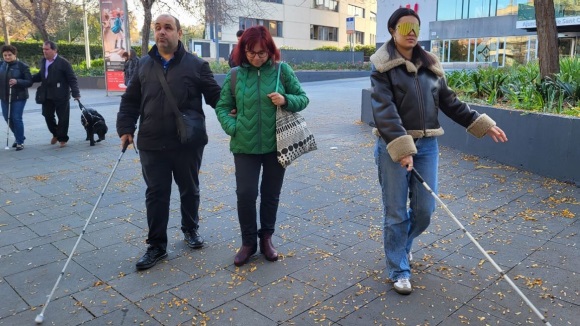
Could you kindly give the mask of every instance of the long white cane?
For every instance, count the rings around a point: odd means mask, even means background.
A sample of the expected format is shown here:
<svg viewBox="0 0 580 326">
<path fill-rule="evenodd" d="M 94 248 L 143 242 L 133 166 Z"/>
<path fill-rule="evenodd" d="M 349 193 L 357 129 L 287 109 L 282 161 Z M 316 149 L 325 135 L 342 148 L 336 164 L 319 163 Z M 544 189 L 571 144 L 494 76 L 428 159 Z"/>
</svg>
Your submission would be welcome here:
<svg viewBox="0 0 580 326">
<path fill-rule="evenodd" d="M 12 86 L 10 86 L 9 89 L 8 109 L 7 116 L 7 124 L 6 141 L 6 145 L 5 150 L 9 150 L 9 135 L 10 127 L 11 109 L 11 103 L 12 97 L 11 99 L 12 93 Z"/>
</svg>

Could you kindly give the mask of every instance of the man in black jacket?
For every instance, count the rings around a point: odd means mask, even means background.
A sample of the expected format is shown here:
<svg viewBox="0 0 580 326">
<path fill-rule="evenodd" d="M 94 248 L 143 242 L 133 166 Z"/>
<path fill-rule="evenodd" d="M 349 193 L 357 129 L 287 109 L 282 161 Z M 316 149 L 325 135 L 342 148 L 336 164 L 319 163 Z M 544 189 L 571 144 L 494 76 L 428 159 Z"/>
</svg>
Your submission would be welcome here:
<svg viewBox="0 0 580 326">
<path fill-rule="evenodd" d="M 234 51 L 235 47 L 236 49 L 237 44 L 233 47 L 228 59 L 228 65 L 232 68 L 236 66 L 237 66 L 233 60 L 232 55 Z M 237 39 L 239 43 L 239 41 L 244 31 L 245 30 L 238 30 L 236 33 L 236 35 Z"/>
<path fill-rule="evenodd" d="M 72 93 L 72 97 L 76 100 L 80 100 L 80 93 L 76 77 L 70 63 L 65 59 L 57 54 L 57 45 L 51 41 L 45 41 L 42 48 L 44 57 L 40 62 L 40 70 L 37 74 L 33 75 L 33 82 L 41 82 L 36 94 L 37 103 L 42 104 L 42 114 L 45 118 L 46 123 L 49 130 L 53 136 L 50 142 L 52 144 L 60 141 L 60 147 L 64 147 L 69 139 L 68 134 L 70 110 L 70 105 L 69 101 Z M 55 112 L 58 119 L 58 124 L 55 118 Z"/>
<path fill-rule="evenodd" d="M 180 192 L 181 212 L 181 226 L 187 245 L 192 248 L 202 248 L 204 239 L 199 235 L 199 180 L 198 175 L 205 145 L 182 144 L 178 137 L 174 111 L 168 99 L 169 95 L 164 92 L 160 78 L 165 79 L 180 111 L 205 119 L 202 104 L 202 94 L 206 103 L 215 108 L 220 96 L 221 88 L 216 82 L 208 63 L 202 59 L 186 52 L 180 40 L 182 33 L 179 20 L 168 14 L 163 14 L 155 19 L 154 32 L 156 43 L 145 57 L 140 59 L 138 70 L 134 73 L 126 91 L 122 96 L 117 119 L 117 131 L 123 144 L 132 143 L 138 118 L 139 122 L 137 146 L 139 150 L 143 175 L 146 185 L 146 200 L 147 220 L 149 228 L 147 242 L 149 246 L 146 252 L 135 265 L 138 270 L 148 269 L 167 256 L 166 249 L 168 240 L 167 235 L 172 178 L 174 178 Z M 157 71 L 162 71 L 162 77 L 158 77 Z"/>
</svg>

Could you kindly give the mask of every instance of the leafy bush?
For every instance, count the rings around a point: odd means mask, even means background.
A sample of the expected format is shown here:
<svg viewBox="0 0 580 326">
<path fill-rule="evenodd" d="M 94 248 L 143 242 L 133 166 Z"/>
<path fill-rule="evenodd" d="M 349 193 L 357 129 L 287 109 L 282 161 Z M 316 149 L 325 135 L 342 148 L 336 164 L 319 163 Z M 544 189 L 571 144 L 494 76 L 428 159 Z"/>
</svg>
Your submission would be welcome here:
<svg viewBox="0 0 580 326">
<path fill-rule="evenodd" d="M 541 79 L 538 62 L 533 62 L 528 64 L 502 68 L 482 68 L 472 71 L 451 71 L 446 73 L 447 84 L 464 100 L 477 102 L 481 101 L 491 105 L 500 104 L 519 109 L 580 116 L 578 105 L 580 97 L 580 58 L 566 58 L 560 60 L 561 72 L 553 78 Z"/>
</svg>

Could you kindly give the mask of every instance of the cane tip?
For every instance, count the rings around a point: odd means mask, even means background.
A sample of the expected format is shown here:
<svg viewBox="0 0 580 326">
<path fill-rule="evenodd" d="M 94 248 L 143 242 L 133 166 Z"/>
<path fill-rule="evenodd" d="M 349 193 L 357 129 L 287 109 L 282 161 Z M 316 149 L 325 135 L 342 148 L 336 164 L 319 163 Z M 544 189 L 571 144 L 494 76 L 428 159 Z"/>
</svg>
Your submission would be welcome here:
<svg viewBox="0 0 580 326">
<path fill-rule="evenodd" d="M 44 318 L 43 314 L 38 314 L 35 319 L 35 322 L 38 324 L 42 324 Z"/>
</svg>

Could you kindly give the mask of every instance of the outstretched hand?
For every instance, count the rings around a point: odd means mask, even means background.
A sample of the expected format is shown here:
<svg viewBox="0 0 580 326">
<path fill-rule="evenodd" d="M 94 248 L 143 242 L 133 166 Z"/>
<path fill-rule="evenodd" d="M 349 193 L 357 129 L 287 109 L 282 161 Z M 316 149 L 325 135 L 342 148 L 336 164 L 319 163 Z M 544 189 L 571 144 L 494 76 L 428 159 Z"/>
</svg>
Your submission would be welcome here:
<svg viewBox="0 0 580 326">
<path fill-rule="evenodd" d="M 488 130 L 486 134 L 490 137 L 496 142 L 507 142 L 508 140 L 506 135 L 504 131 L 498 127 L 496 125 Z"/>
</svg>

